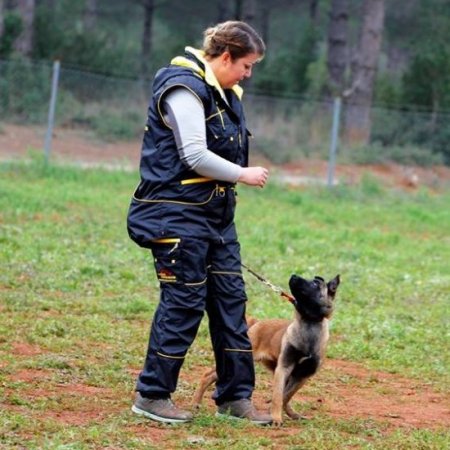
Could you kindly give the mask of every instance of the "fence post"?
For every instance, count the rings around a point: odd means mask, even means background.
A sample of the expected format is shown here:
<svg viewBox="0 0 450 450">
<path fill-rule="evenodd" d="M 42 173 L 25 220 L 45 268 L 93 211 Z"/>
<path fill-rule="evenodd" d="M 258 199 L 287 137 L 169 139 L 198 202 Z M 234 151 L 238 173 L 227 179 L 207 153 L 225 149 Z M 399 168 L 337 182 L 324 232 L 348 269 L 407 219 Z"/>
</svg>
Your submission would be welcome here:
<svg viewBox="0 0 450 450">
<path fill-rule="evenodd" d="M 338 143 L 339 126 L 340 120 L 341 104 L 342 102 L 341 97 L 336 97 L 334 100 L 333 114 L 333 118 L 330 147 L 328 168 L 327 185 L 328 187 L 332 187 L 334 183 L 334 177 L 336 161 L 336 155 Z"/>
<path fill-rule="evenodd" d="M 54 123 L 55 112 L 56 102 L 58 87 L 60 67 L 60 61 L 56 60 L 53 65 L 52 81 L 51 94 L 48 117 L 48 123 L 44 146 L 45 154 L 45 161 L 48 162 L 49 160 L 51 149 L 52 138 Z"/>
</svg>

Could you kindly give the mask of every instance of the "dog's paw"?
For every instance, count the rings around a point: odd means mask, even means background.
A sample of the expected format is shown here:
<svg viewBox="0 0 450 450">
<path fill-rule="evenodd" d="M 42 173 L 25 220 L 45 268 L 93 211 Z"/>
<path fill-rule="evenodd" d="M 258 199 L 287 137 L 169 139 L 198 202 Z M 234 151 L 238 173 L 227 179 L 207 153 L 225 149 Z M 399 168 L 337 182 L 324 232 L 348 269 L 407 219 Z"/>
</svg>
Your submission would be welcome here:
<svg viewBox="0 0 450 450">
<path fill-rule="evenodd" d="M 272 421 L 272 426 L 277 427 L 281 427 L 283 423 L 282 417 L 278 417 L 272 416 L 273 420 Z"/>
</svg>

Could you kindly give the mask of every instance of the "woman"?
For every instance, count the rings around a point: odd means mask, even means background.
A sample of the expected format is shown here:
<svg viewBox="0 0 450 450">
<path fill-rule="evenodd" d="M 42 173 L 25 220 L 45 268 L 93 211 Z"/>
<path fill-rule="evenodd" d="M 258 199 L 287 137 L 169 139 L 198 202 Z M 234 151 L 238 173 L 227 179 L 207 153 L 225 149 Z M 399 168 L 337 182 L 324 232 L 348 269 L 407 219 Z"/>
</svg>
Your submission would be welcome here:
<svg viewBox="0 0 450 450">
<path fill-rule="evenodd" d="M 246 294 L 241 271 L 240 249 L 234 224 L 235 184 L 239 182 L 249 185 L 264 187 L 269 173 L 264 167 L 248 167 L 248 135 L 241 100 L 242 90 L 237 83 L 251 76 L 252 68 L 264 55 L 265 45 L 256 32 L 245 22 L 227 21 L 204 31 L 203 51 L 187 47 L 185 56 L 174 58 L 168 66 L 159 70 L 155 76 L 140 164 L 141 181 L 133 196 L 128 217 L 129 236 L 141 246 L 151 249 L 161 289 L 160 301 L 153 319 L 144 367 L 138 378 L 136 400 L 131 410 L 159 422 L 185 422 L 193 419 L 191 414 L 176 407 L 169 397 L 176 389 L 179 372 L 186 354 L 194 339 L 205 310 L 209 318 L 209 328 L 216 361 L 218 380 L 213 398 L 218 406 L 218 413 L 249 419 L 256 423 L 271 423 L 271 416 L 256 411 L 251 402 L 255 376 L 250 342 L 248 338 L 245 311 Z"/>
</svg>

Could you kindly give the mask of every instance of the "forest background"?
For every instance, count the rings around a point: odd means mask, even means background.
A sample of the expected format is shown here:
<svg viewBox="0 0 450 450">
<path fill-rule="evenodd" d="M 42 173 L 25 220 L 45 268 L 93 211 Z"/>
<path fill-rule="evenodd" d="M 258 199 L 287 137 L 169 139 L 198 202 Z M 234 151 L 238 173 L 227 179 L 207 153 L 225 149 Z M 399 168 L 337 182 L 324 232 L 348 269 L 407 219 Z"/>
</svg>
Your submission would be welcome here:
<svg viewBox="0 0 450 450">
<path fill-rule="evenodd" d="M 372 154 L 382 147 L 408 147 L 416 156 L 426 151 L 426 158 L 416 157 L 418 161 L 450 163 L 450 40 L 448 36 L 450 21 L 450 0 L 444 0 L 322 0 L 213 0 L 206 2 L 198 0 L 82 0 L 75 2 L 67 0 L 0 0 L 0 120 L 10 119 L 32 122 L 37 110 L 48 108 L 48 90 L 23 96 L 25 91 L 32 92 L 26 85 L 13 89 L 19 74 L 29 85 L 42 75 L 33 64 L 60 60 L 63 67 L 113 78 L 140 81 L 146 94 L 154 71 L 182 52 L 185 45 L 201 46 L 202 32 L 207 26 L 228 19 L 247 20 L 261 33 L 267 44 L 267 55 L 245 87 L 248 92 L 260 98 L 295 99 L 329 103 L 338 96 L 344 101 L 343 140 L 354 147 L 372 145 Z M 66 118 L 72 125 L 89 122 L 87 116 Z M 20 101 L 11 93 L 20 91 Z M 122 112 L 121 122 L 126 122 L 126 114 Z M 42 76 L 47 84 L 48 70 Z M 107 96 L 112 97 L 116 94 L 109 89 Z M 136 115 L 127 118 L 137 123 Z M 273 147 L 274 142 L 266 142 L 267 147 Z M 117 92 L 123 102 L 123 93 Z M 84 101 L 80 93 L 77 100 Z"/>
</svg>

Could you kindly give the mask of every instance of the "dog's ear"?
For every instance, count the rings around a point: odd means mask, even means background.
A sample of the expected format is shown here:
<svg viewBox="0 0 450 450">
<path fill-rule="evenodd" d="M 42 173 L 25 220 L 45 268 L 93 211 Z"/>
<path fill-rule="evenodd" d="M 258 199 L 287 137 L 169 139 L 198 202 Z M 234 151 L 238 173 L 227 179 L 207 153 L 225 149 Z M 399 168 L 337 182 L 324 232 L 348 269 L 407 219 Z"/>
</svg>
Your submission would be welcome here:
<svg viewBox="0 0 450 450">
<path fill-rule="evenodd" d="M 340 283 L 340 276 L 338 273 L 338 275 L 327 283 L 328 293 L 334 298 L 335 295 L 338 287 Z"/>
</svg>

